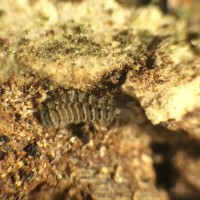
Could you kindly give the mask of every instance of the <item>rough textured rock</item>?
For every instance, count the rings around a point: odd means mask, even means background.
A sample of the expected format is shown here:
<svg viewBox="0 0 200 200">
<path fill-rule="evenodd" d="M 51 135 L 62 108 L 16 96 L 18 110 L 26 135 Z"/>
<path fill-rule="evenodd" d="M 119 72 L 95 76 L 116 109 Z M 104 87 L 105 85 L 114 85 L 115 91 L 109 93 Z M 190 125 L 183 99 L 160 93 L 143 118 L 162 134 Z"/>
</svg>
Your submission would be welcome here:
<svg viewBox="0 0 200 200">
<path fill-rule="evenodd" d="M 200 75 L 200 42 L 198 16 L 188 24 L 186 17 L 180 17 L 169 10 L 166 3 L 156 2 L 110 0 L 106 1 L 84 0 L 65 1 L 47 0 L 12 1 L 2 0 L 0 6 L 0 79 L 1 83 L 0 94 L 0 195 L 1 199 L 121 199 L 127 200 L 162 199 L 182 199 L 186 196 L 197 200 L 200 195 L 199 179 L 195 179 L 199 173 L 198 166 L 198 156 L 200 133 Z M 113 123 L 105 124 L 89 123 L 70 126 L 62 130 L 47 129 L 38 122 L 38 113 L 44 100 L 54 91 L 73 88 L 94 94 L 114 95 L 123 100 L 124 108 L 119 117 Z M 177 4 L 169 0 L 170 5 L 175 9 Z M 186 162 L 191 174 L 185 167 Z"/>
</svg>

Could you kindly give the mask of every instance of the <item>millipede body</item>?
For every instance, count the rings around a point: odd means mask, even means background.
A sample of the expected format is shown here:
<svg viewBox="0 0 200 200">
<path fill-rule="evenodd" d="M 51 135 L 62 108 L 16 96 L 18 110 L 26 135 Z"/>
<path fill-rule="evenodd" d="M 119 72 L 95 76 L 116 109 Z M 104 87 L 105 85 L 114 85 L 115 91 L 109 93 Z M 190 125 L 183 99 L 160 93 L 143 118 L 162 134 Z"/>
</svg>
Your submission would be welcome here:
<svg viewBox="0 0 200 200">
<path fill-rule="evenodd" d="M 66 126 L 70 124 L 77 124 L 83 122 L 107 122 L 112 121 L 117 111 L 113 98 L 107 95 L 102 97 L 98 97 L 92 94 L 83 92 L 78 90 L 70 89 L 71 90 L 66 90 L 61 93 L 59 93 L 48 99 L 44 101 L 42 107 L 40 111 L 40 120 L 43 125 L 48 128 L 49 127 L 61 128 Z"/>
</svg>

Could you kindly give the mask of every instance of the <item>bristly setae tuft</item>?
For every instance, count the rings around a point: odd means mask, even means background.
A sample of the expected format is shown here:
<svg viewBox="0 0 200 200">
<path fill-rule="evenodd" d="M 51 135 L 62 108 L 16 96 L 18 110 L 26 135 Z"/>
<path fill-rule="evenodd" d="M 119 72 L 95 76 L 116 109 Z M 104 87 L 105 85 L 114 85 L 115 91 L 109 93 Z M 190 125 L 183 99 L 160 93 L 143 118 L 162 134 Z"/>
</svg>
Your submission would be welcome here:
<svg viewBox="0 0 200 200">
<path fill-rule="evenodd" d="M 112 96 L 107 95 L 103 97 L 98 97 L 92 94 L 83 92 L 79 90 L 71 89 L 70 90 L 66 90 L 61 93 L 56 93 L 50 98 L 49 98 L 43 102 L 42 108 L 39 113 L 40 117 L 40 122 L 46 127 L 62 128 L 70 124 L 77 124 L 83 122 L 108 122 L 113 120 L 118 111 L 118 109 Z"/>
</svg>

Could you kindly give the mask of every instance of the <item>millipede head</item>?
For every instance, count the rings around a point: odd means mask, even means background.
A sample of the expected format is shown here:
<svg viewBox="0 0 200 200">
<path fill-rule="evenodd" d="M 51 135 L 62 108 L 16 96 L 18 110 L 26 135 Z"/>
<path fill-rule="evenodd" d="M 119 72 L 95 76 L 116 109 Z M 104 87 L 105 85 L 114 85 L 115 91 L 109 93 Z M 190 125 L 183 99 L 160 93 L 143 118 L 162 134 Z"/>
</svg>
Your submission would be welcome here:
<svg viewBox="0 0 200 200">
<path fill-rule="evenodd" d="M 43 109 L 40 113 L 39 120 L 46 128 L 48 128 L 52 126 L 52 122 L 48 112 L 44 110 Z"/>
</svg>

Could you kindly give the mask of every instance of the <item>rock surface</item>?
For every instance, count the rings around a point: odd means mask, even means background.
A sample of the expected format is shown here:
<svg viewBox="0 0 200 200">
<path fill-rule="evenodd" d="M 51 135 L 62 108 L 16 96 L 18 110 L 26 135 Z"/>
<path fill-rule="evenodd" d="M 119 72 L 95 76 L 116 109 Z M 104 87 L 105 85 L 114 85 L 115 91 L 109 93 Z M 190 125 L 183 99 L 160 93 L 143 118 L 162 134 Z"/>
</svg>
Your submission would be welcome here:
<svg viewBox="0 0 200 200">
<path fill-rule="evenodd" d="M 199 178 L 194 178 L 199 175 L 198 167 L 200 131 L 200 38 L 197 13 L 191 23 L 187 23 L 187 18 L 176 15 L 159 3 L 146 3 L 142 1 L 117 1 L 111 0 L 105 1 L 85 0 L 81 1 L 43 0 L 12 1 L 2 0 L 0 7 L 0 112 L 0 199 L 119 199 L 130 200 L 159 199 L 182 199 L 186 197 L 196 199 L 200 197 Z M 38 121 L 38 115 L 43 101 L 56 91 L 61 91 L 69 88 L 76 89 L 93 94 L 113 95 L 121 99 L 125 107 L 121 112 L 119 118 L 109 124 L 90 123 L 73 125 L 61 130 L 47 129 Z M 176 1 L 169 1 L 170 5 L 176 9 Z"/>
</svg>

